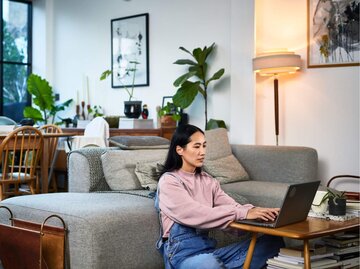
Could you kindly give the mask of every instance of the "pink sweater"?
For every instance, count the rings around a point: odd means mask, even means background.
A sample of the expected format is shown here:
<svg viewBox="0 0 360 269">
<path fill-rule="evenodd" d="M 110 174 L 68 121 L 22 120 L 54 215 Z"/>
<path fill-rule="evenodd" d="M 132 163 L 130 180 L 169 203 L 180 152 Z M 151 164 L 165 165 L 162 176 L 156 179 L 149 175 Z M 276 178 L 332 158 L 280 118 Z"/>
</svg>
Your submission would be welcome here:
<svg viewBox="0 0 360 269">
<path fill-rule="evenodd" d="M 175 222 L 188 226 L 201 229 L 220 228 L 226 228 L 230 222 L 246 218 L 248 210 L 254 207 L 252 204 L 241 205 L 226 194 L 221 188 L 219 182 L 214 179 L 205 172 L 198 174 L 186 172 L 182 170 L 178 170 L 171 173 L 181 179 L 181 181 L 169 174 L 165 174 L 160 178 L 159 185 L 160 190 L 159 197 L 159 203 L 161 214 L 163 229 L 163 237 L 168 237 L 170 229 Z"/>
</svg>

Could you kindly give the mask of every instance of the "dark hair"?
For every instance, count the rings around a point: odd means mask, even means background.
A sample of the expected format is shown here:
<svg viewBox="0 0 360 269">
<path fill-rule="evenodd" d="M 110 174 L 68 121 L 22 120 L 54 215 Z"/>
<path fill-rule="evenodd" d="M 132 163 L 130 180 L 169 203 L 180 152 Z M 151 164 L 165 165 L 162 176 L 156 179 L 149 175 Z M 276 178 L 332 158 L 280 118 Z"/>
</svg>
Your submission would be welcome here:
<svg viewBox="0 0 360 269">
<path fill-rule="evenodd" d="M 187 144 L 191 141 L 190 138 L 194 133 L 198 132 L 205 133 L 201 129 L 193 125 L 187 124 L 179 125 L 176 129 L 172 137 L 168 153 L 165 162 L 164 166 L 161 172 L 160 171 L 160 176 L 165 173 L 180 169 L 183 163 L 181 158 L 176 151 L 176 147 L 179 146 L 185 148 Z M 197 167 L 195 171 L 197 173 L 201 173 L 201 167 Z"/>
</svg>

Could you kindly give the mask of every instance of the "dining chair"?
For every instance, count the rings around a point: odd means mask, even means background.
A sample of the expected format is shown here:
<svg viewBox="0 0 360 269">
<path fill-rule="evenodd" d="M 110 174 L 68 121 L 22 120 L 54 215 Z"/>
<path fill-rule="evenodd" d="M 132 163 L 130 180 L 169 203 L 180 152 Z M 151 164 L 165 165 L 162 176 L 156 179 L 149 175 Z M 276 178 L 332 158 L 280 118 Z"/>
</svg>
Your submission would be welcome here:
<svg viewBox="0 0 360 269">
<path fill-rule="evenodd" d="M 47 137 L 49 138 L 45 138 L 48 146 L 47 151 L 48 149 L 48 162 L 49 172 L 48 176 L 49 188 L 49 192 L 57 192 L 58 188 L 57 179 L 57 173 L 54 169 L 54 165 L 56 161 L 58 154 L 57 154 L 59 139 L 58 137 Z M 50 134 L 63 133 L 62 129 L 58 126 L 53 124 L 47 124 L 40 127 L 39 128 L 40 131 L 44 134 Z M 37 188 L 41 185 L 40 184 L 36 184 Z M 36 190 L 39 191 L 39 189 Z"/>
<path fill-rule="evenodd" d="M 0 116 L 0 125 L 16 125 L 16 122 L 10 118 L 5 116 Z"/>
<path fill-rule="evenodd" d="M 38 174 L 36 173 L 36 169 L 40 161 L 42 149 L 43 149 L 43 134 L 37 129 L 30 126 L 23 126 L 16 129 L 7 135 L 1 143 L 0 146 L 0 153 L 1 161 L 0 165 L 1 169 L 0 178 L 0 201 L 8 197 L 26 194 L 36 194 L 36 189 L 35 185 L 38 180 Z"/>
</svg>

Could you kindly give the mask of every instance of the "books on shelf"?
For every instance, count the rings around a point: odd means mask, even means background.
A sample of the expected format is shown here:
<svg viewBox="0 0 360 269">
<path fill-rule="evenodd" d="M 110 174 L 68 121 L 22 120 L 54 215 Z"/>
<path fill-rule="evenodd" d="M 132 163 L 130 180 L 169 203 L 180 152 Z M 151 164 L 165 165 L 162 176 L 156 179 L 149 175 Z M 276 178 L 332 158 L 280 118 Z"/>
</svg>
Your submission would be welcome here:
<svg viewBox="0 0 360 269">
<path fill-rule="evenodd" d="M 303 269 L 304 267 L 304 263 L 292 263 L 278 259 L 280 257 L 278 256 L 267 260 L 267 264 L 269 265 L 276 266 L 279 268 L 296 269 Z M 325 258 L 317 260 L 311 262 L 311 269 L 315 269 L 336 268 L 340 266 L 341 266 L 342 262 L 341 261 L 339 262 L 333 259 Z"/>
<path fill-rule="evenodd" d="M 298 257 L 304 257 L 303 248 L 305 247 L 302 245 L 298 245 L 296 246 L 285 248 L 280 248 L 280 254 L 289 256 Z M 310 247 L 310 256 L 324 254 L 326 253 L 326 246 L 321 244 L 315 244 L 315 245 Z"/>
<path fill-rule="evenodd" d="M 341 248 L 354 246 L 358 246 L 359 244 L 359 234 L 357 233 L 352 233 L 348 232 L 348 233 L 335 234 L 335 235 L 324 237 L 323 236 L 322 241 L 326 244 L 330 246 Z"/>
</svg>

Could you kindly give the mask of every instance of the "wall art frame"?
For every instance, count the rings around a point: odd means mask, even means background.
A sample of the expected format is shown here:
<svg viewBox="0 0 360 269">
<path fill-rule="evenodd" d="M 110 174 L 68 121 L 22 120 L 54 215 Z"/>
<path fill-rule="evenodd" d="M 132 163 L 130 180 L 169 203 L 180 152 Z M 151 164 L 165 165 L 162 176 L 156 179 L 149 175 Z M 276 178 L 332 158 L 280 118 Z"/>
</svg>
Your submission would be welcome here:
<svg viewBox="0 0 360 269">
<path fill-rule="evenodd" d="M 149 14 L 147 13 L 113 19 L 111 21 L 111 68 L 112 74 L 111 76 L 112 88 L 117 88 L 149 86 Z"/>
<path fill-rule="evenodd" d="M 359 25 L 359 18 L 357 13 L 359 9 L 359 0 L 307 0 L 307 33 L 308 37 L 307 52 L 307 64 L 308 68 L 334 67 L 349 66 L 356 66 L 360 65 Z"/>
</svg>

